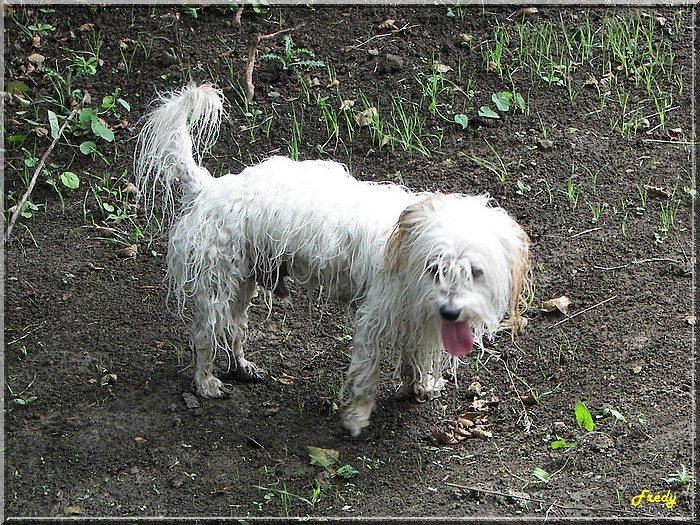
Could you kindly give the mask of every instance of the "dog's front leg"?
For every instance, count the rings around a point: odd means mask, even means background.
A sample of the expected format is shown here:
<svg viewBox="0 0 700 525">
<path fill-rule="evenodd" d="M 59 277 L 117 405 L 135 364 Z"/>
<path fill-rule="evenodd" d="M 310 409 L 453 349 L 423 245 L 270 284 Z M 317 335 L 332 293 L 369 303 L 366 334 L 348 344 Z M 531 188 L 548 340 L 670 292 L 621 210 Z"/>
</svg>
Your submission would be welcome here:
<svg viewBox="0 0 700 525">
<path fill-rule="evenodd" d="M 353 437 L 357 437 L 363 428 L 369 425 L 371 414 L 376 404 L 377 387 L 380 377 L 380 349 L 376 338 L 371 336 L 370 323 L 360 310 L 355 326 L 354 346 L 350 366 L 341 393 L 342 417 L 344 426 Z"/>
<path fill-rule="evenodd" d="M 200 396 L 215 398 L 224 397 L 230 393 L 223 382 L 213 375 L 214 357 L 214 352 L 211 345 L 204 342 L 197 342 L 195 350 L 195 373 L 193 379 L 196 391 Z"/>
</svg>

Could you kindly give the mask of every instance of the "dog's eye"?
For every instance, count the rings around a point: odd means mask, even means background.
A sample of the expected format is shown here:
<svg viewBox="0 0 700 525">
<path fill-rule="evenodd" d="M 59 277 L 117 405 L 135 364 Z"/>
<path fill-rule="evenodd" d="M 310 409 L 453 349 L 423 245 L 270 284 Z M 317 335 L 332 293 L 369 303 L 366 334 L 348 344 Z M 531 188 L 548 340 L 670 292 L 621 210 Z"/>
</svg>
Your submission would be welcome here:
<svg viewBox="0 0 700 525">
<path fill-rule="evenodd" d="M 439 273 L 437 265 L 431 265 L 426 268 L 425 273 L 434 281 L 438 281 L 439 277 Z"/>
<path fill-rule="evenodd" d="M 483 275 L 483 271 L 481 268 L 474 266 L 472 266 L 471 270 L 473 279 L 476 279 L 482 276 Z"/>
</svg>

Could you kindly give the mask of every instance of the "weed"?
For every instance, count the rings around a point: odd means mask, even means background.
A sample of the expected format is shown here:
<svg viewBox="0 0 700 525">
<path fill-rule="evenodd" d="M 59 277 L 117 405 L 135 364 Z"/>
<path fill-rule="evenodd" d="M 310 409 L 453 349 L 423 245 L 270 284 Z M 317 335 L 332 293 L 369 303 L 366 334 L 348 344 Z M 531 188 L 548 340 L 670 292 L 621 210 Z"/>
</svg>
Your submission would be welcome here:
<svg viewBox="0 0 700 525">
<path fill-rule="evenodd" d="M 692 481 L 692 475 L 683 463 L 680 467 L 676 473 L 671 475 L 667 478 L 660 478 L 672 486 L 689 487 Z"/>
<path fill-rule="evenodd" d="M 257 58 L 260 60 L 270 60 L 275 62 L 281 64 L 284 70 L 296 69 L 307 70 L 317 68 L 325 67 L 325 63 L 312 59 L 316 56 L 312 50 L 305 48 L 296 48 L 290 35 L 283 36 L 283 53 L 279 55 L 271 53 L 261 55 Z"/>
<path fill-rule="evenodd" d="M 495 149 L 490 143 L 486 142 L 491 152 L 496 159 L 495 163 L 489 161 L 483 158 L 473 155 L 469 155 L 468 158 L 483 168 L 495 174 L 501 183 L 505 183 L 510 174 L 510 169 L 513 164 L 515 164 L 515 161 L 505 162 Z"/>
</svg>

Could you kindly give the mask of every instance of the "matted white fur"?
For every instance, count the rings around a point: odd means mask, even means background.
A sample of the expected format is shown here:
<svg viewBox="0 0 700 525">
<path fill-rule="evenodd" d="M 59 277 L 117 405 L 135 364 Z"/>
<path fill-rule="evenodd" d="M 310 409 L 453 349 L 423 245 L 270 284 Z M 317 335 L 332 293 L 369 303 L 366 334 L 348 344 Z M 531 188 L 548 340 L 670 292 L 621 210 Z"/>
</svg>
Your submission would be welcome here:
<svg viewBox="0 0 700 525">
<path fill-rule="evenodd" d="M 443 386 L 442 372 L 458 363 L 484 335 L 492 337 L 505 313 L 517 321 L 519 296 L 528 268 L 528 236 L 503 209 L 493 206 L 488 197 L 451 194 L 413 193 L 398 185 L 357 181 L 342 164 L 328 161 L 296 161 L 276 156 L 238 173 L 215 178 L 197 159 L 217 134 L 223 110 L 222 94 L 210 85 L 190 86 L 161 99 L 159 107 L 152 112 L 139 136 L 135 166 L 137 185 L 150 217 L 159 194 L 163 205 L 162 219 L 172 220 L 167 257 L 168 277 L 183 317 L 187 304 L 191 309 L 190 337 L 195 354 L 194 384 L 199 395 L 218 398 L 226 393 L 225 385 L 212 374 L 215 351 L 223 350 L 231 354 L 236 372 L 242 379 L 262 379 L 265 373 L 244 357 L 243 344 L 247 330 L 248 308 L 258 283 L 283 296 L 288 293 L 283 279 L 288 275 L 312 293 L 317 289 L 346 306 L 354 321 L 353 355 L 341 395 L 344 425 L 354 437 L 368 424 L 375 402 L 382 355 L 389 356 L 407 388 L 421 401 L 435 396 Z"/>
</svg>

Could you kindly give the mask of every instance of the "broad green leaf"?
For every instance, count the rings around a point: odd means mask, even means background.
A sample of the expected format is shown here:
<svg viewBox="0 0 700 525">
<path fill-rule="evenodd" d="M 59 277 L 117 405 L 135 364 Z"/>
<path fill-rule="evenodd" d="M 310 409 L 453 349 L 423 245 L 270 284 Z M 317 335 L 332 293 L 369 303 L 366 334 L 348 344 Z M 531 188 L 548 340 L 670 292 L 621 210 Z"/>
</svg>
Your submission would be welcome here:
<svg viewBox="0 0 700 525">
<path fill-rule="evenodd" d="M 114 133 L 108 128 L 97 118 L 96 118 L 91 121 L 91 126 L 92 132 L 109 142 L 112 142 L 114 139 Z"/>
<path fill-rule="evenodd" d="M 70 189 L 78 189 L 80 181 L 78 177 L 75 173 L 71 172 L 63 172 L 59 177 L 64 186 Z"/>
<path fill-rule="evenodd" d="M 510 92 L 499 92 L 493 94 L 491 98 L 496 105 L 498 110 L 502 112 L 507 112 L 510 108 L 510 100 L 512 96 Z"/>
<path fill-rule="evenodd" d="M 589 432 L 593 431 L 595 427 L 592 416 L 584 403 L 578 400 L 575 405 L 575 416 L 579 427 L 584 428 Z"/>
<path fill-rule="evenodd" d="M 94 153 L 98 150 L 95 143 L 91 141 L 86 141 L 82 143 L 81 142 L 80 148 L 79 146 L 81 152 L 85 155 L 89 155 Z"/>
<path fill-rule="evenodd" d="M 467 115 L 463 114 L 458 114 L 454 116 L 454 122 L 462 127 L 463 130 L 467 129 L 469 121 Z"/>
<path fill-rule="evenodd" d="M 500 116 L 489 107 L 487 106 L 481 106 L 478 113 L 480 117 L 489 118 L 500 119 Z"/>
</svg>

